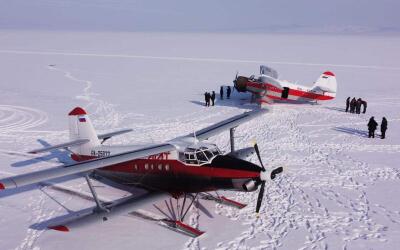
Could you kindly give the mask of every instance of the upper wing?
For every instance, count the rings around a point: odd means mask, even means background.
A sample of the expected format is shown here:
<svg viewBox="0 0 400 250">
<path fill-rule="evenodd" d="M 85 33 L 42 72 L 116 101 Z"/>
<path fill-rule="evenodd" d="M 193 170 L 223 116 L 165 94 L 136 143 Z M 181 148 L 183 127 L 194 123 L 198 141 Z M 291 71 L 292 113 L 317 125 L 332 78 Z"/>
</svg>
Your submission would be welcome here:
<svg viewBox="0 0 400 250">
<path fill-rule="evenodd" d="M 269 111 L 265 109 L 260 109 L 258 110 L 250 111 L 230 118 L 212 125 L 210 126 L 197 131 L 193 134 L 193 133 L 187 135 L 184 137 L 192 137 L 196 136 L 197 139 L 201 140 L 205 140 L 211 137 L 229 129 L 237 127 L 237 126 L 257 117 Z"/>
<path fill-rule="evenodd" d="M 143 148 L 118 154 L 114 155 L 104 158 L 100 158 L 92 160 L 64 166 L 53 168 L 43 170 L 7 178 L 0 180 L 0 189 L 14 188 L 36 183 L 61 177 L 85 172 L 128 161 L 164 152 L 170 151 L 176 149 L 173 145 L 164 143 L 166 144 L 158 144 Z"/>
</svg>

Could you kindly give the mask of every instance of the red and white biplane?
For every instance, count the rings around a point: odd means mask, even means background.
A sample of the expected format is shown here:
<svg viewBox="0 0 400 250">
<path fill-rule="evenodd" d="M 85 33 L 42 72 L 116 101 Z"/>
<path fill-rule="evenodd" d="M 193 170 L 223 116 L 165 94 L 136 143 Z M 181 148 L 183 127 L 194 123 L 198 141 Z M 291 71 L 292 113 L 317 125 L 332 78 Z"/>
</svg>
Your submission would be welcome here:
<svg viewBox="0 0 400 250">
<path fill-rule="evenodd" d="M 60 231 L 69 231 L 74 228 L 84 226 L 91 223 L 108 221 L 111 216 L 130 213 L 139 207 L 147 204 L 151 204 L 164 197 L 183 199 L 177 216 L 159 220 L 169 227 L 194 237 L 200 236 L 203 232 L 184 223 L 184 219 L 191 206 L 200 198 L 207 198 L 224 204 L 241 208 L 245 205 L 218 195 L 212 195 L 208 192 L 220 190 L 254 191 L 260 188 L 255 212 L 259 212 L 264 193 L 265 182 L 273 180 L 282 171 L 282 167 L 272 169 L 263 167 L 257 143 L 252 147 L 235 150 L 234 145 L 234 129 L 241 124 L 259 116 L 266 111 L 261 109 L 248 112 L 235 116 L 187 135 L 162 143 L 143 146 L 128 145 L 122 146 L 104 145 L 103 142 L 113 136 L 132 131 L 124 130 L 101 135 L 97 135 L 88 115 L 84 109 L 78 107 L 69 112 L 69 129 L 71 141 L 31 151 L 30 153 L 40 153 L 58 149 L 66 149 L 72 153 L 71 157 L 76 163 L 5 178 L 0 180 L 0 190 L 6 190 L 46 182 L 53 180 L 64 181 L 61 177 L 70 176 L 85 177 L 91 194 L 91 200 L 95 201 L 95 206 L 70 216 L 63 216 L 61 220 L 51 220 L 46 227 Z M 106 180 L 118 187 L 139 187 L 149 192 L 139 196 L 134 195 L 111 202 L 105 202 L 100 200 L 92 183 L 93 178 Z M 206 142 L 208 138 L 230 129 L 231 152 L 223 154 L 216 145 Z M 244 159 L 254 152 L 257 154 L 261 166 L 259 166 Z"/>
<path fill-rule="evenodd" d="M 260 68 L 260 73 L 257 77 L 253 75 L 249 77 L 241 76 L 236 75 L 234 82 L 235 89 L 239 92 L 251 92 L 257 99 L 261 105 L 270 104 L 275 101 L 298 103 L 322 101 L 334 99 L 336 97 L 337 87 L 337 83 L 335 75 L 329 71 L 324 72 L 311 87 L 303 86 L 278 79 L 278 75 L 277 71 L 269 67 L 261 65 Z"/>
</svg>

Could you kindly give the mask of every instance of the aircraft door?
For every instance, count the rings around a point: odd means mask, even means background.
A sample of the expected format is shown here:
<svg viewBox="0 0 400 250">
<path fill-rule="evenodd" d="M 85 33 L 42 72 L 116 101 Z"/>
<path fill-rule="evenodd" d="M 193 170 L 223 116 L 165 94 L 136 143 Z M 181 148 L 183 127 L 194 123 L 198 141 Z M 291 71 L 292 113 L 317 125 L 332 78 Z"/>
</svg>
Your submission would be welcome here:
<svg viewBox="0 0 400 250">
<path fill-rule="evenodd" d="M 284 99 L 287 99 L 289 95 L 289 88 L 288 87 L 284 87 L 282 93 L 281 97 Z"/>
</svg>

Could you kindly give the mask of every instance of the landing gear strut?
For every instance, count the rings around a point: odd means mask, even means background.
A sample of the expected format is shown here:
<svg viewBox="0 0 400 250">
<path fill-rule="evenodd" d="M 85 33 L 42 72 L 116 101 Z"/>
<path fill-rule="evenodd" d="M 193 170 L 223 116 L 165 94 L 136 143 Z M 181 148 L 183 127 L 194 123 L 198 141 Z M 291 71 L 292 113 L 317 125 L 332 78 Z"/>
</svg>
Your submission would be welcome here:
<svg viewBox="0 0 400 250">
<path fill-rule="evenodd" d="M 163 219 L 161 220 L 165 225 L 174 230 L 183 233 L 192 237 L 197 237 L 205 233 L 184 223 L 184 220 L 188 212 L 193 205 L 197 198 L 198 194 L 194 195 L 194 196 L 189 194 L 183 193 L 183 201 L 181 205 L 179 202 L 179 197 L 176 197 L 176 208 L 172 208 L 172 201 L 168 204 L 166 201 L 167 208 L 171 214 L 172 218 L 168 215 L 169 219 Z M 166 215 L 160 208 L 154 205 L 156 209 L 163 214 Z M 192 199 L 188 206 L 186 206 L 188 197 Z M 176 211 L 176 215 L 175 212 L 173 212 Z"/>
<path fill-rule="evenodd" d="M 234 136 L 235 128 L 231 128 L 230 131 L 230 142 L 231 152 L 234 152 L 235 150 L 234 140 Z"/>
</svg>

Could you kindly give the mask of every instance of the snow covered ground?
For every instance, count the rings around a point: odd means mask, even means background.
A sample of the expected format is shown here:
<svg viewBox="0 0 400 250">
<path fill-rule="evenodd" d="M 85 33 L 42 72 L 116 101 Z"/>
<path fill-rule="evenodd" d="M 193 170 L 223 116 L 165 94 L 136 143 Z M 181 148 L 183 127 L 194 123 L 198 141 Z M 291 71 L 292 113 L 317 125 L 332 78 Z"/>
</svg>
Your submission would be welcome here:
<svg viewBox="0 0 400 250">
<path fill-rule="evenodd" d="M 58 165 L 58 161 L 67 161 L 66 153 L 58 152 L 35 158 L 23 153 L 44 143 L 59 143 L 68 139 L 66 114 L 76 105 L 88 109 L 98 133 L 124 128 L 133 128 L 132 133 L 112 139 L 108 143 L 138 143 L 167 140 L 187 133 L 252 108 L 245 99 L 246 95 L 235 95 L 232 100 L 218 101 L 215 107 L 205 108 L 202 104 L 204 91 L 218 90 L 220 85 L 230 85 L 237 70 L 245 76 L 257 72 L 260 64 L 266 64 L 278 70 L 281 78 L 311 85 L 324 70 L 331 70 L 336 74 L 339 86 L 337 100 L 319 105 L 300 105 L 276 104 L 272 112 L 237 129 L 237 147 L 246 147 L 255 138 L 259 144 L 264 161 L 268 166 L 285 166 L 285 172 L 276 182 L 267 184 L 264 203 L 258 218 L 254 214 L 257 192 L 249 193 L 225 192 L 227 196 L 247 204 L 246 208 L 239 210 L 206 201 L 201 202 L 214 214 L 212 220 L 195 208 L 191 210 L 188 222 L 208 233 L 197 240 L 176 233 L 148 221 L 122 216 L 106 223 L 67 233 L 30 228 L 36 223 L 91 206 L 93 202 L 46 187 L 39 189 L 28 187 L 21 191 L 9 191 L 0 193 L 0 249 L 281 249 L 396 249 L 400 242 L 400 203 L 397 192 L 400 187 L 400 88 L 398 84 L 400 73 L 399 55 L 400 39 L 395 36 L 278 35 L 195 33 L 147 33 L 1 30 L 0 35 L 0 178 Z M 386 140 L 365 138 L 366 124 L 370 116 L 375 116 L 379 124 L 383 115 L 388 119 L 389 127 Z M 346 96 L 361 97 L 368 101 L 367 115 L 355 115 L 342 112 Z M 113 199 L 127 194 L 98 183 L 99 194 L 105 199 Z M 76 190 L 89 192 L 83 179 L 75 179 L 62 184 Z M 228 150 L 228 132 L 211 139 L 224 150 Z M 157 213 L 153 206 L 142 208 Z"/>
</svg>

